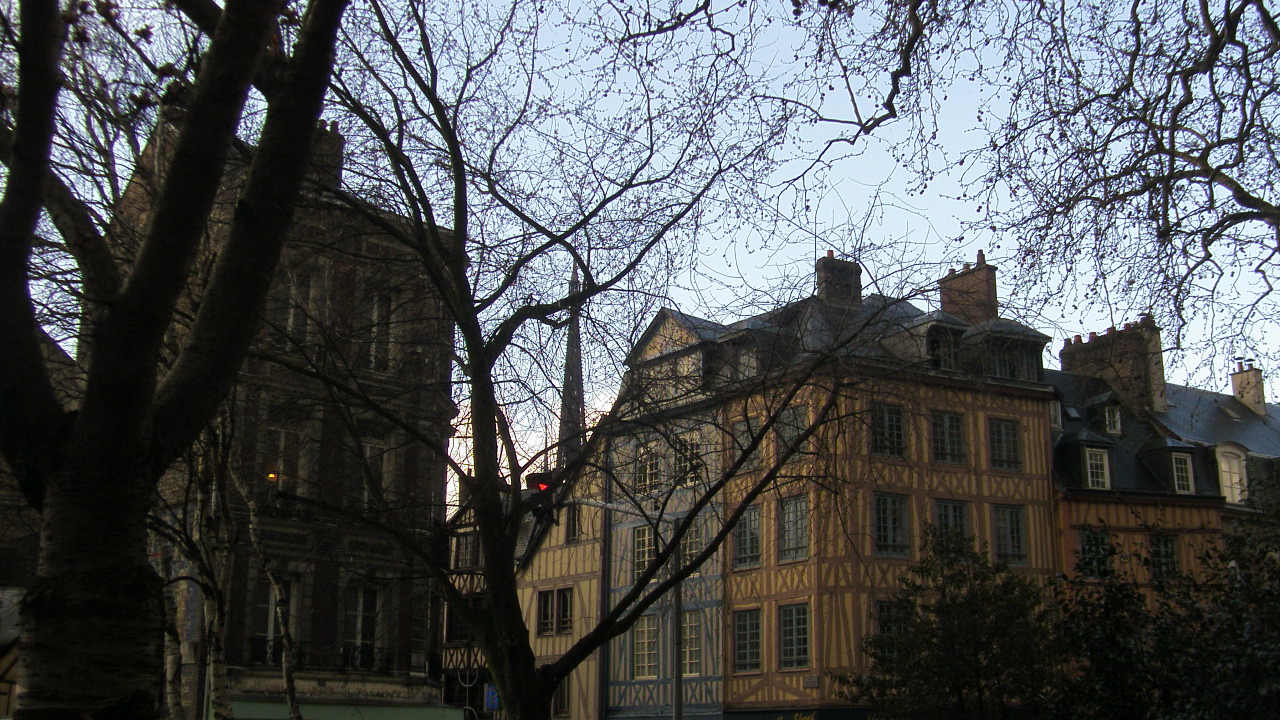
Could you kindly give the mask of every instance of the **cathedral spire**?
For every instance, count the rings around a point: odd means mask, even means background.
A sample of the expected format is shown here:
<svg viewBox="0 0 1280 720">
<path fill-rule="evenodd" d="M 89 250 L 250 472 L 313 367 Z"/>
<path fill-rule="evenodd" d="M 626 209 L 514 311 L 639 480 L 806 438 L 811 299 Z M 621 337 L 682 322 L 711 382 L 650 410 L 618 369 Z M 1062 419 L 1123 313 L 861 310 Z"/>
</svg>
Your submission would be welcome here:
<svg viewBox="0 0 1280 720">
<path fill-rule="evenodd" d="M 581 305 L 574 305 L 570 310 L 566 342 L 556 464 L 557 468 L 564 468 L 573 463 L 581 453 L 585 428 L 585 419 L 582 358 L 580 327 Z M 569 285 L 569 295 L 575 294 L 581 290 L 577 269 L 575 265 Z"/>
</svg>

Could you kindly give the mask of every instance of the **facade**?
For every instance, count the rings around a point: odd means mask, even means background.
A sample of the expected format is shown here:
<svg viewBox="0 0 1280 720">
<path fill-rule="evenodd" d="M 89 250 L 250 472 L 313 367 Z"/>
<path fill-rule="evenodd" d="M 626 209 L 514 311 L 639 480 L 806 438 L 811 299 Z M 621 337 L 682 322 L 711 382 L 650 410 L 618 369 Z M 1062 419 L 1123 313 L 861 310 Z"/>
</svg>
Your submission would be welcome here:
<svg viewBox="0 0 1280 720">
<path fill-rule="evenodd" d="M 454 716 L 439 703 L 440 605 L 413 556 L 366 520 L 394 526 L 432 544 L 443 524 L 444 451 L 454 413 L 449 384 L 450 323 L 420 277 L 418 259 L 387 233 L 400 219 L 390 216 L 371 218 L 312 192 L 303 197 L 264 315 L 264 327 L 220 423 L 193 454 L 163 482 L 156 553 L 163 571 L 174 578 L 197 577 L 201 582 L 172 583 L 172 621 L 168 657 L 170 700 L 188 719 L 215 712 L 224 701 L 237 718 L 287 718 L 282 667 L 291 650 L 294 686 L 304 716 L 321 718 L 358 712 L 362 717 L 429 718 Z M 314 180 L 340 184 L 342 141 L 335 128 L 322 128 L 316 147 Z M 386 411 L 380 414 L 334 390 L 323 378 L 338 378 Z M 141 203 L 148 189 L 145 175 L 131 187 L 127 200 Z M 210 227 L 209 257 L 216 253 L 219 227 Z M 163 156 L 164 127 L 158 131 L 154 151 Z M 236 171 L 231 167 L 226 193 L 235 194 Z M 198 302 L 198 283 L 189 301 Z"/>
<path fill-rule="evenodd" d="M 1046 372 L 1059 400 L 1054 413 L 1054 469 L 1060 492 L 1058 526 L 1064 555 L 1059 560 L 1064 571 L 1089 577 L 1121 572 L 1133 573 L 1140 581 L 1154 581 L 1196 571 L 1199 555 L 1220 535 L 1224 521 L 1246 520 L 1274 495 L 1280 437 L 1274 408 L 1267 407 L 1260 369 L 1240 364 L 1232 377 L 1232 396 L 1164 382 L 1161 332 L 1148 315 L 1136 322 L 1084 340 L 1078 336 L 1066 341 L 1060 356 L 1063 371 Z"/>
<path fill-rule="evenodd" d="M 851 710 L 831 677 L 861 667 L 860 640 L 877 625 L 877 602 L 889 597 L 918 550 L 923 526 L 932 523 L 952 527 L 989 545 L 998 558 L 1034 573 L 1052 573 L 1057 556 L 1049 450 L 1051 389 L 1043 382 L 1040 358 L 1047 336 L 998 316 L 994 269 L 982 260 L 942 279 L 942 310 L 925 313 L 904 299 L 862 294 L 859 265 L 829 256 L 818 261 L 816 294 L 727 326 L 666 309 L 659 313 L 632 353 L 620 403 L 633 430 L 616 440 L 610 455 L 614 478 L 611 507 L 628 500 L 652 514 L 610 513 L 611 593 L 628 593 L 653 558 L 671 543 L 671 532 L 693 508 L 701 515 L 671 556 L 691 560 L 733 515 L 738 522 L 718 552 L 688 581 L 679 602 L 660 603 L 608 649 L 606 717 L 671 717 L 672 687 L 683 684 L 685 715 L 732 718 L 841 715 Z M 696 509 L 692 503 L 710 492 L 713 500 Z M 689 646 L 702 650 L 698 664 L 689 659 Z"/>
</svg>

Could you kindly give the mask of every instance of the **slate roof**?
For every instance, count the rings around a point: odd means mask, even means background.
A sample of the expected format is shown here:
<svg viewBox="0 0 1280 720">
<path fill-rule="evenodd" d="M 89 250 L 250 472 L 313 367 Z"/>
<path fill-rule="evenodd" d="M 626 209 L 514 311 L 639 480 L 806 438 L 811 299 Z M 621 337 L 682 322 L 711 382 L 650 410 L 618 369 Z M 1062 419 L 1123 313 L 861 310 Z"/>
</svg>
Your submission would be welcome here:
<svg viewBox="0 0 1280 720">
<path fill-rule="evenodd" d="M 1280 457 L 1280 408 L 1273 404 L 1267 404 L 1267 416 L 1259 416 L 1231 395 L 1167 383 L 1166 392 L 1168 411 L 1154 415 L 1168 430 L 1184 440 L 1211 445 L 1234 441 L 1256 454 Z"/>
</svg>

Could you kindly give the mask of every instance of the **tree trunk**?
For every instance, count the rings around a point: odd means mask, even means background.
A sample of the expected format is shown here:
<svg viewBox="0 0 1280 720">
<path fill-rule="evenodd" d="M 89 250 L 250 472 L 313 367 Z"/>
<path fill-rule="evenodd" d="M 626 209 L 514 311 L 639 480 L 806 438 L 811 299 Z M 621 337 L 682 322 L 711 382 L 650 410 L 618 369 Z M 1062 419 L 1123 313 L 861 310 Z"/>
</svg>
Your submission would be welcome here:
<svg viewBox="0 0 1280 720">
<path fill-rule="evenodd" d="M 37 577 L 21 606 L 21 653 L 24 691 L 15 720 L 151 719 L 157 717 L 162 688 L 162 581 L 148 561 L 145 521 L 153 480 L 137 463 L 100 453 L 89 453 L 97 462 L 77 462 L 73 453 L 59 473 L 49 475 L 42 514 L 41 545 Z"/>
</svg>

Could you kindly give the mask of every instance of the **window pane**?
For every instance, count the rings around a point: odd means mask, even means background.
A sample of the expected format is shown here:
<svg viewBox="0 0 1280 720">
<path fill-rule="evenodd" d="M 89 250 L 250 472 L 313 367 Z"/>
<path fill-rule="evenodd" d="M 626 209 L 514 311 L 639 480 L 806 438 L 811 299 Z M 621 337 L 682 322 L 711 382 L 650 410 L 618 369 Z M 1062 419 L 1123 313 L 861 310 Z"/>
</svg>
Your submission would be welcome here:
<svg viewBox="0 0 1280 720">
<path fill-rule="evenodd" d="M 935 518 L 935 525 L 939 532 L 946 533 L 954 533 L 967 538 L 970 534 L 967 521 L 967 503 L 963 501 L 945 500 L 937 500 L 935 506 L 936 513 Z"/>
<path fill-rule="evenodd" d="M 572 632 L 573 620 L 573 592 L 571 588 L 563 588 L 556 591 L 556 623 L 555 632 L 560 634 Z"/>
<path fill-rule="evenodd" d="M 905 557 L 909 555 L 910 546 L 906 496 L 877 493 L 874 497 L 874 520 L 873 537 L 875 553 L 882 556 Z"/>
<path fill-rule="evenodd" d="M 552 591 L 540 591 L 537 596 L 538 615 L 536 631 L 538 635 L 549 635 L 554 632 L 555 624 L 554 595 Z"/>
<path fill-rule="evenodd" d="M 1177 552 L 1177 540 L 1176 536 L 1164 533 L 1155 533 L 1150 538 L 1150 566 L 1153 579 L 1168 579 L 1177 575 L 1179 570 Z"/>
<path fill-rule="evenodd" d="M 779 667 L 786 668 L 808 667 L 809 662 L 809 617 L 807 604 L 779 606 Z"/>
<path fill-rule="evenodd" d="M 989 419 L 988 423 L 991 464 L 993 469 L 1014 470 L 1021 470 L 1021 464 L 1019 422 L 1013 420 Z"/>
<path fill-rule="evenodd" d="M 656 556 L 655 535 L 651 526 L 638 526 L 633 531 L 633 579 L 637 582 L 648 568 Z"/>
<path fill-rule="evenodd" d="M 1012 565 L 1026 565 L 1027 557 L 1025 539 L 1025 527 L 1024 508 L 1020 506 L 997 505 L 994 509 L 996 541 L 996 561 Z"/>
<path fill-rule="evenodd" d="M 686 676 L 693 676 L 700 675 L 702 671 L 702 633 L 703 619 L 700 611 L 688 611 L 683 613 L 682 630 L 682 673 Z"/>
<path fill-rule="evenodd" d="M 904 415 L 902 407 L 895 405 L 875 404 L 872 408 L 872 453 L 882 455 L 897 457 L 904 457 L 906 448 L 906 428 Z"/>
<path fill-rule="evenodd" d="M 1086 452 L 1087 482 L 1087 487 L 1091 489 L 1108 489 L 1110 484 L 1108 452 L 1106 450 L 1089 448 Z"/>
<path fill-rule="evenodd" d="M 639 618 L 632 628 L 632 657 L 633 677 L 638 679 L 647 678 L 656 678 L 658 674 L 658 625 L 656 615 L 646 615 Z"/>
<path fill-rule="evenodd" d="M 760 562 L 761 539 L 760 534 L 760 505 L 748 507 L 741 516 L 737 525 L 734 530 L 734 568 L 744 568 L 758 566 Z"/>
<path fill-rule="evenodd" d="M 1189 455 L 1177 454 L 1172 455 L 1175 490 L 1178 493 L 1192 493 L 1194 489 L 1191 459 Z"/>
<path fill-rule="evenodd" d="M 1081 529 L 1080 534 L 1080 547 L 1078 553 L 1078 570 L 1082 576 L 1093 578 L 1100 578 L 1109 576 L 1112 571 L 1112 559 L 1115 553 L 1115 549 L 1107 532 L 1095 529 Z"/>
<path fill-rule="evenodd" d="M 957 413 L 943 412 L 934 412 L 932 420 L 932 445 L 933 461 L 941 463 L 962 464 L 965 460 L 965 452 L 963 436 L 963 416 Z"/>
<path fill-rule="evenodd" d="M 760 669 L 760 610 L 754 610 L 737 611 L 733 613 L 734 626 L 734 671 L 754 671 Z"/>
<path fill-rule="evenodd" d="M 799 495 L 779 501 L 779 562 L 785 562 L 805 559 L 808 555 L 808 524 L 809 516 L 807 495 Z"/>
</svg>

